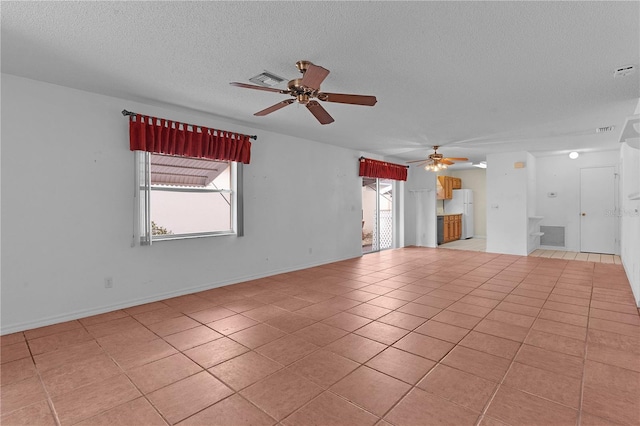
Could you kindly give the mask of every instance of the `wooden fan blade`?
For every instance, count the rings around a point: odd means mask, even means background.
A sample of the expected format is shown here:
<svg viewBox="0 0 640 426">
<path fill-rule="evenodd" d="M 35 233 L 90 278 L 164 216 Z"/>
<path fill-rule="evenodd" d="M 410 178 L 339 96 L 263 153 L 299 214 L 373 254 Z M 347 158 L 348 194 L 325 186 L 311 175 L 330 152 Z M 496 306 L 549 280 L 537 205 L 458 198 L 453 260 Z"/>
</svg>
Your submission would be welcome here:
<svg viewBox="0 0 640 426">
<path fill-rule="evenodd" d="M 441 163 L 449 165 L 453 165 L 455 163 L 451 161 L 446 160 L 448 159 L 443 159 L 439 161 L 441 162 Z"/>
<path fill-rule="evenodd" d="M 320 66 L 315 65 L 311 64 L 304 73 L 300 85 L 316 90 L 320 89 L 320 85 L 328 75 L 330 71 Z"/>
<path fill-rule="evenodd" d="M 309 110 L 316 118 L 321 124 L 328 124 L 334 122 L 334 120 L 329 114 L 318 102 L 314 101 L 307 102 L 307 107 Z"/>
<path fill-rule="evenodd" d="M 342 103 L 349 104 L 369 106 L 373 106 L 376 104 L 377 100 L 375 96 L 361 95 L 350 94 L 330 93 L 322 92 L 317 95 L 318 99 L 328 102 Z"/>
<path fill-rule="evenodd" d="M 416 163 L 430 161 L 430 159 L 420 159 L 422 160 L 417 160 L 407 161 L 407 163 Z"/>
<path fill-rule="evenodd" d="M 290 99 L 278 103 L 254 114 L 256 116 L 263 116 L 267 115 L 284 107 L 289 105 L 295 101 L 294 99 Z"/>
<path fill-rule="evenodd" d="M 468 158 L 461 158 L 451 157 L 447 157 L 443 159 L 445 160 L 454 161 L 469 161 Z"/>
<path fill-rule="evenodd" d="M 246 88 L 265 91 L 280 93 L 288 93 L 288 91 L 284 90 L 267 87 L 265 87 L 253 85 L 237 82 L 231 82 L 230 85 L 237 87 Z"/>
</svg>

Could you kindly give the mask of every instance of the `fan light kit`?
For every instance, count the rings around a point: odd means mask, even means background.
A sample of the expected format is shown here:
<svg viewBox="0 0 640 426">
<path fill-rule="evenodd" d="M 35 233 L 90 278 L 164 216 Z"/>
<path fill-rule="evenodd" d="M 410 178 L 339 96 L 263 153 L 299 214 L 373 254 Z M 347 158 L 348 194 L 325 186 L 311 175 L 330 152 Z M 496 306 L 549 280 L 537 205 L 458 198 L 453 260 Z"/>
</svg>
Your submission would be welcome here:
<svg viewBox="0 0 640 426">
<path fill-rule="evenodd" d="M 447 169 L 447 165 L 446 164 L 438 163 L 433 163 L 425 165 L 424 169 L 428 171 L 432 171 L 434 172 L 442 170 Z"/>
<path fill-rule="evenodd" d="M 418 163 L 417 166 L 424 166 L 424 170 L 435 172 L 446 169 L 449 165 L 453 165 L 455 161 L 468 161 L 468 158 L 447 157 L 445 158 L 443 154 L 437 153 L 438 146 L 433 146 L 434 152 L 428 156 L 428 158 L 420 160 L 410 161 L 407 163 Z"/>
<path fill-rule="evenodd" d="M 257 86 L 243 83 L 235 82 L 229 84 L 238 87 L 287 94 L 295 99 L 288 99 L 280 102 L 254 114 L 256 116 L 264 116 L 283 108 L 295 102 L 306 106 L 307 108 L 321 124 L 329 124 L 335 120 L 329 114 L 315 99 L 326 102 L 332 102 L 356 105 L 373 106 L 378 100 L 373 96 L 320 92 L 320 85 L 328 75 L 330 71 L 320 66 L 315 65 L 309 61 L 301 60 L 296 63 L 297 68 L 303 74 L 302 78 L 290 80 L 287 84 L 288 88 L 283 90 L 270 87 Z"/>
</svg>

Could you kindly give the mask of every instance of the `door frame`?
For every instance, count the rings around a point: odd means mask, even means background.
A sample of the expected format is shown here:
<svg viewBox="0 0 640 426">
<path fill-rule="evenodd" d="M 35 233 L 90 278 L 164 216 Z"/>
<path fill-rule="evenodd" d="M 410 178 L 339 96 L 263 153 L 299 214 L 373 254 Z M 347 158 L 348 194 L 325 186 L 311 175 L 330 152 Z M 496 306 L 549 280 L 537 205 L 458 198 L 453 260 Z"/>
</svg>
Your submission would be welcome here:
<svg viewBox="0 0 640 426">
<path fill-rule="evenodd" d="M 613 253 L 601 253 L 604 254 L 620 255 L 620 232 L 619 203 L 619 170 L 618 165 L 601 165 L 603 166 L 584 167 L 580 168 L 579 193 L 579 214 L 580 216 L 584 213 L 582 193 L 583 189 L 582 184 L 583 186 L 582 176 L 583 170 L 609 168 L 613 170 L 613 209 L 609 212 L 613 217 L 614 236 L 613 249 Z M 579 246 L 580 252 L 585 252 L 583 249 L 583 221 L 581 217 L 579 219 Z"/>
<path fill-rule="evenodd" d="M 373 253 L 397 247 L 397 241 L 398 229 L 397 216 L 398 210 L 397 206 L 398 202 L 396 195 L 399 189 L 396 181 L 391 179 L 369 178 L 363 177 L 361 183 L 362 188 L 366 187 L 365 183 L 365 179 L 375 180 L 375 197 L 374 228 L 373 232 L 376 237 L 372 241 L 371 251 L 362 251 L 363 254 Z M 380 196 L 380 180 L 391 182 L 391 190 L 392 196 L 391 203 L 391 223 L 390 230 L 392 234 L 391 246 L 382 248 L 380 246 Z M 364 213 L 364 201 L 363 203 L 363 215 Z"/>
</svg>

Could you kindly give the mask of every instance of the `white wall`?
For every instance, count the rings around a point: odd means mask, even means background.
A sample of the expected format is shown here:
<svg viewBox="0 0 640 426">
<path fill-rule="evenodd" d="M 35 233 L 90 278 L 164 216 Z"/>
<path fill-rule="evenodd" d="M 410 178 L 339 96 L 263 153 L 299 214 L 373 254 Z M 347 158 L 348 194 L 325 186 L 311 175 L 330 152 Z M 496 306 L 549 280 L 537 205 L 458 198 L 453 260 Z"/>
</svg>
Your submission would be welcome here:
<svg viewBox="0 0 640 426">
<path fill-rule="evenodd" d="M 528 215 L 528 193 L 530 186 L 528 179 L 532 167 L 535 171 L 535 160 L 527 151 L 509 153 L 491 154 L 487 156 L 487 248 L 487 252 L 521 255 L 527 255 L 529 250 Z M 525 168 L 513 168 L 516 162 L 525 162 Z"/>
<path fill-rule="evenodd" d="M 538 236 L 531 234 L 540 231 L 536 223 L 537 219 L 530 219 L 533 217 L 539 216 L 537 213 L 537 207 L 536 196 L 537 184 L 536 177 L 537 163 L 536 158 L 529 154 L 527 156 L 526 170 L 527 174 L 527 253 L 531 253 L 539 247 L 540 240 Z"/>
<path fill-rule="evenodd" d="M 358 176 L 358 152 L 245 127 L 191 111 L 158 107 L 89 93 L 2 74 L 2 242 L 2 334 L 17 331 L 262 276 L 361 255 L 361 180 Z M 253 143 L 252 163 L 244 168 L 245 237 L 220 237 L 158 242 L 149 247 L 131 247 L 133 219 L 133 154 L 128 147 L 128 121 L 119 112 L 123 109 L 259 136 Z M 113 277 L 113 289 L 104 289 L 104 277 Z"/>
<path fill-rule="evenodd" d="M 629 198 L 633 194 L 638 194 L 640 190 L 640 150 L 631 147 L 623 142 L 621 149 L 621 171 L 620 196 L 621 202 L 620 209 L 621 231 L 621 259 L 636 299 L 636 303 L 640 308 L 640 200 Z M 640 100 L 635 112 L 635 114 L 640 114 Z"/>
<path fill-rule="evenodd" d="M 404 208 L 404 242 L 406 246 L 416 245 L 414 246 L 437 247 L 436 191 L 436 174 L 417 167 L 410 167 L 408 174 L 408 179 L 404 186 Z"/>
<path fill-rule="evenodd" d="M 462 180 L 462 189 L 470 189 L 473 191 L 474 199 L 474 237 L 486 237 L 486 214 L 487 210 L 486 197 L 486 169 L 474 168 L 475 169 L 461 170 L 454 170 L 449 173 L 450 176 L 457 177 Z"/>
<path fill-rule="evenodd" d="M 605 151 L 594 153 L 582 153 L 576 160 L 571 160 L 567 154 L 541 157 L 537 157 L 537 215 L 545 217 L 540 223 L 546 226 L 565 226 L 565 235 L 566 251 L 580 251 L 580 170 L 584 168 L 610 166 L 617 167 L 620 155 L 618 151 Z M 556 197 L 548 197 L 549 192 L 556 193 Z"/>
</svg>

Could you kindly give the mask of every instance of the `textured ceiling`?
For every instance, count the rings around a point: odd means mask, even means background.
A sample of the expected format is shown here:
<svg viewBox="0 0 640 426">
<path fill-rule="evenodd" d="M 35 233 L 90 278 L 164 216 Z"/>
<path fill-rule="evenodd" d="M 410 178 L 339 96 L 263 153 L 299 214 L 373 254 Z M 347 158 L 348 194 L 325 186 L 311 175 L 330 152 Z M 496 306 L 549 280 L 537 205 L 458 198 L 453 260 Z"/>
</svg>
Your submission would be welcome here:
<svg viewBox="0 0 640 426">
<path fill-rule="evenodd" d="M 640 2 L 174 2 L 2 2 L 2 72 L 127 99 L 176 105 L 201 111 L 263 129 L 408 160 L 426 157 L 432 144 L 442 145 L 445 156 L 466 156 L 478 162 L 491 152 L 528 150 L 538 155 L 554 151 L 615 149 L 623 120 L 632 114 L 640 96 L 639 75 L 613 79 L 613 70 L 619 66 L 640 63 Z M 295 62 L 305 58 L 332 71 L 321 87 L 323 91 L 377 95 L 378 103 L 373 107 L 323 103 L 336 122 L 322 127 L 304 107 L 295 104 L 263 118 L 251 114 L 288 97 L 278 94 L 231 87 L 229 81 L 245 81 L 266 69 L 287 79 L 299 77 Z M 595 134 L 595 127 L 616 125 L 613 133 Z"/>
</svg>

